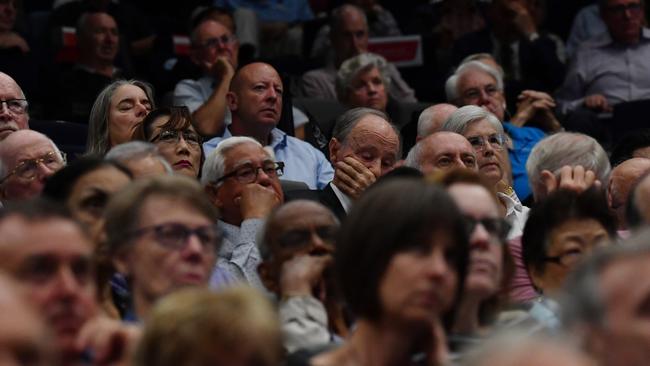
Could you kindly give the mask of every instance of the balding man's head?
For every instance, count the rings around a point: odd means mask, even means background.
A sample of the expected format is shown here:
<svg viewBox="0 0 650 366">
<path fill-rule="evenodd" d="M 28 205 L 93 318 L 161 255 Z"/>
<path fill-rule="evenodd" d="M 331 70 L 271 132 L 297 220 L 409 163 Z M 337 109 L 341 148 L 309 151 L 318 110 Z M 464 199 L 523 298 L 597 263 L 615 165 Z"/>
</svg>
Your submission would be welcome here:
<svg viewBox="0 0 650 366">
<path fill-rule="evenodd" d="M 417 132 L 417 136 L 416 140 L 418 141 L 436 132 L 441 130 L 442 126 L 452 113 L 458 109 L 455 105 L 446 103 L 440 103 L 431 106 L 422 111 L 418 119 Z"/>
<path fill-rule="evenodd" d="M 0 145 L 0 200 L 24 200 L 39 195 L 43 188 L 45 180 L 61 168 L 65 163 L 61 153 L 52 140 L 38 132 L 30 130 L 20 130 L 9 135 Z"/>
<path fill-rule="evenodd" d="M 10 134 L 15 131 L 28 128 L 28 122 L 27 101 L 23 92 L 14 79 L 4 73 L 0 72 L 0 142 Z"/>
<path fill-rule="evenodd" d="M 650 170 L 650 159 L 644 158 L 633 158 L 625 161 L 612 170 L 607 188 L 607 195 L 608 205 L 617 218 L 619 228 L 623 229 L 627 227 L 625 216 L 625 211 L 630 191 L 642 175 Z"/>
<path fill-rule="evenodd" d="M 472 146 L 464 136 L 453 132 L 443 131 L 431 134 L 418 142 L 410 151 L 406 159 L 406 165 L 419 169 L 425 174 L 449 170 L 455 168 L 466 168 L 477 171 L 476 155 Z"/>
<path fill-rule="evenodd" d="M 270 133 L 281 117 L 283 86 L 282 81 L 278 73 L 271 65 L 259 62 L 246 65 L 237 71 L 233 77 L 227 97 L 227 102 L 233 116 L 233 123 L 231 127 L 232 134 L 241 135 L 258 136 L 261 129 Z"/>
</svg>

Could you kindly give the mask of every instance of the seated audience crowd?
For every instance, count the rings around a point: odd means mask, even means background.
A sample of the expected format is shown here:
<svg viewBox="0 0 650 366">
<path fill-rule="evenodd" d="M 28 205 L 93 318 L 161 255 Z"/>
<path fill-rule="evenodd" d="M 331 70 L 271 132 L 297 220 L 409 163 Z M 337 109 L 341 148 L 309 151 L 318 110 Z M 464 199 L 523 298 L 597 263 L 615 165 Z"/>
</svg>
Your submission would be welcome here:
<svg viewBox="0 0 650 366">
<path fill-rule="evenodd" d="M 650 293 L 650 65 L 650 37 L 644 0 L 581 1 L 582 9 L 548 0 L 332 1 L 203 0 L 179 3 L 90 0 L 40 1 L 1 0 L 0 5 L 0 311 L 0 349 L 1 364 L 162 366 L 167 365 L 364 365 L 558 365 L 645 366 L 650 358 L 650 326 L 645 325 Z M 417 57 L 404 59 L 415 41 Z"/>
</svg>

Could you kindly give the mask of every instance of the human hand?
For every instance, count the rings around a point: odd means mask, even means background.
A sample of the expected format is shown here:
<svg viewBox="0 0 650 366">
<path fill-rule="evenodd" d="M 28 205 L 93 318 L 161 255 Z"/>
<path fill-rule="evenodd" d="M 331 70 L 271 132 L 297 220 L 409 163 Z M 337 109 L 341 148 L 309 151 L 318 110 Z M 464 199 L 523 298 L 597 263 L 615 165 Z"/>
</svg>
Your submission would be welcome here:
<svg viewBox="0 0 650 366">
<path fill-rule="evenodd" d="M 606 112 L 612 112 L 613 108 L 609 104 L 607 100 L 603 95 L 599 94 L 588 95 L 584 100 L 584 104 L 587 108 L 599 111 Z"/>
<path fill-rule="evenodd" d="M 546 193 L 549 194 L 558 189 L 566 189 L 581 192 L 593 186 L 596 187 L 601 187 L 602 183 L 597 179 L 595 174 L 593 171 L 585 169 L 584 167 L 579 165 L 575 166 L 567 166 L 562 167 L 559 173 L 559 177 L 547 170 L 543 170 L 541 174 L 541 180 L 546 189 Z"/>
<path fill-rule="evenodd" d="M 284 262 L 282 266 L 280 277 L 280 290 L 283 297 L 295 296 L 312 295 L 314 287 L 318 286 L 319 293 L 317 294 L 320 300 L 324 302 L 326 297 L 323 272 L 332 264 L 333 260 L 332 255 L 323 255 L 319 256 L 306 254 L 302 255 L 298 255 Z"/>
<path fill-rule="evenodd" d="M 266 187 L 257 183 L 250 183 L 243 187 L 241 196 L 235 199 L 235 203 L 239 205 L 243 219 L 256 218 L 265 218 L 272 210 L 272 209 L 281 203 L 280 198 L 276 192 L 270 187 Z"/>
<path fill-rule="evenodd" d="M 335 163 L 335 174 L 333 183 L 346 194 L 354 199 L 356 199 L 371 185 L 376 181 L 375 175 L 364 165 L 356 159 L 350 156 L 349 156 Z"/>
<path fill-rule="evenodd" d="M 235 71 L 234 67 L 226 56 L 218 56 L 214 62 L 204 62 L 204 65 L 207 70 L 209 70 L 209 74 L 219 83 L 225 83 L 229 84 L 233 76 Z"/>
<path fill-rule="evenodd" d="M 0 34 L 0 48 L 6 49 L 8 48 L 17 47 L 24 53 L 30 52 L 29 44 L 18 34 L 14 32 L 8 32 Z"/>
<path fill-rule="evenodd" d="M 120 321 L 103 316 L 99 316 L 88 321 L 80 331 L 77 337 L 76 343 L 77 349 L 81 352 L 85 350 L 91 350 L 94 357 L 94 365 L 104 365 L 125 366 L 130 365 L 133 352 L 141 336 L 142 331 L 139 326 L 125 324 Z"/>
</svg>

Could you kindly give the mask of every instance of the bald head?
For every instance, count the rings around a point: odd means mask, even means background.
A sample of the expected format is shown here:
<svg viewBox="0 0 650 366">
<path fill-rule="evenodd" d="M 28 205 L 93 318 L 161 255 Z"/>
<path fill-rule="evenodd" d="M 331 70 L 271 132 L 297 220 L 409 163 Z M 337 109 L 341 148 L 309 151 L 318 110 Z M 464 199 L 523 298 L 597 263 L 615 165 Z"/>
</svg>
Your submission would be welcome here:
<svg viewBox="0 0 650 366">
<path fill-rule="evenodd" d="M 418 120 L 416 141 L 418 141 L 433 133 L 441 130 L 442 126 L 452 113 L 458 109 L 455 105 L 444 103 L 440 103 L 431 106 L 422 111 Z"/>
<path fill-rule="evenodd" d="M 278 123 L 281 115 L 283 86 L 282 80 L 276 70 L 269 64 L 257 62 L 246 65 L 237 71 L 233 77 L 227 97 L 228 106 L 232 113 L 233 121 L 230 129 L 234 136 L 240 135 L 251 136 L 262 142 L 268 143 L 268 134 Z"/>
<path fill-rule="evenodd" d="M 625 161 L 613 169 L 611 173 L 607 188 L 607 197 L 609 208 L 616 216 L 618 223 L 619 229 L 625 229 L 627 226 L 625 215 L 625 211 L 630 191 L 636 183 L 640 177 L 650 170 L 650 159 L 644 158 L 633 158 Z"/>
<path fill-rule="evenodd" d="M 421 170 L 424 174 L 428 174 L 445 171 L 455 168 L 465 168 L 478 171 L 475 152 L 468 140 L 463 136 L 453 132 L 444 131 L 431 134 L 418 142 L 410 151 L 406 159 L 406 165 Z"/>
<path fill-rule="evenodd" d="M 14 79 L 4 73 L 0 72 L 0 100 L 6 101 L 0 105 L 0 141 L 4 140 L 8 135 L 18 130 L 28 128 L 28 120 L 27 103 L 23 92 Z"/>
<path fill-rule="evenodd" d="M 46 136 L 38 132 L 30 130 L 19 130 L 9 135 L 0 145 L 0 200 L 21 200 L 31 198 L 40 194 L 46 179 L 48 178 L 64 165 L 63 157 L 53 141 Z M 21 170 L 15 170 L 20 164 Z M 29 165 L 38 160 L 37 164 Z"/>
</svg>

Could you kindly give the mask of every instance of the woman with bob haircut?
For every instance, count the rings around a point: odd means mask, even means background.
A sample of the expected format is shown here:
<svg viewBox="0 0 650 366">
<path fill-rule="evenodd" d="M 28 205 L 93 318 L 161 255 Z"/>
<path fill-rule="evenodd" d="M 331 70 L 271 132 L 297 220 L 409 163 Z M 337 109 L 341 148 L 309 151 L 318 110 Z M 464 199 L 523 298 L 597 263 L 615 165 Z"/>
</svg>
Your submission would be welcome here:
<svg viewBox="0 0 650 366">
<path fill-rule="evenodd" d="M 336 349 L 313 357 L 310 364 L 315 366 L 328 365 L 438 365 L 445 361 L 447 350 L 442 323 L 458 297 L 464 278 L 468 249 L 468 239 L 462 216 L 450 196 L 440 188 L 414 178 L 396 178 L 378 184 L 367 191 L 352 209 L 342 227 L 335 258 L 336 271 L 346 303 L 357 318 L 355 331 L 343 345 Z"/>
<path fill-rule="evenodd" d="M 93 105 L 89 119 L 89 123 L 86 153 L 101 156 L 105 155 L 112 147 L 132 140 L 132 136 L 135 130 L 149 112 L 155 107 L 152 88 L 148 83 L 137 80 L 117 80 L 104 88 L 97 97 Z"/>
<path fill-rule="evenodd" d="M 184 106 L 178 107 L 164 107 L 153 110 L 145 117 L 142 123 L 133 136 L 135 140 L 142 140 L 155 144 L 160 152 L 171 166 L 176 173 L 183 174 L 193 178 L 198 178 L 204 159 L 204 154 L 202 146 L 202 138 L 193 126 L 194 121 L 188 108 Z"/>
</svg>

